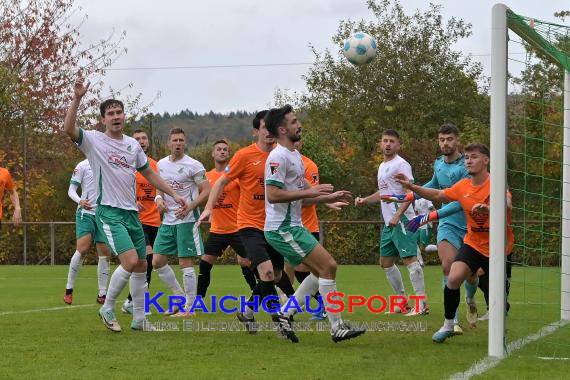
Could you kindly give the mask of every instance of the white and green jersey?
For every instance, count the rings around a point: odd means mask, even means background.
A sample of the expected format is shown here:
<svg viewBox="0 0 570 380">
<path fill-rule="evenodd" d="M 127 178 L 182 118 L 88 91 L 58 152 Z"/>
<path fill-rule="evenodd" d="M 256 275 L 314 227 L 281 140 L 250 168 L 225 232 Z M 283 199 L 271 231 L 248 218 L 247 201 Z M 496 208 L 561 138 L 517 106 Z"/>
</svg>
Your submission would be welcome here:
<svg viewBox="0 0 570 380">
<path fill-rule="evenodd" d="M 274 186 L 289 191 L 299 191 L 305 189 L 304 165 L 300 154 L 297 150 L 291 151 L 281 145 L 277 144 L 277 147 L 271 151 L 266 161 L 265 168 L 265 186 Z M 272 231 L 284 228 L 299 226 L 303 226 L 301 214 L 302 208 L 302 200 L 285 203 L 268 203 L 267 193 L 265 196 L 265 205 L 266 217 L 264 231 Z"/>
<path fill-rule="evenodd" d="M 78 206 L 78 210 L 81 210 L 81 213 L 90 214 L 94 215 L 96 208 L 96 188 L 95 186 L 93 172 L 90 165 L 88 160 L 86 159 L 77 164 L 73 172 L 70 182 L 81 188 L 81 200 L 87 200 L 92 205 L 92 209 L 88 210 L 84 209 L 80 206 Z"/>
<path fill-rule="evenodd" d="M 93 171 L 96 193 L 96 204 L 109 206 L 121 209 L 138 211 L 136 200 L 136 170 L 141 171 L 149 165 L 145 154 L 137 141 L 129 136 L 123 135 L 121 139 L 113 139 L 101 132 L 92 130 L 88 131 L 80 129 L 79 138 L 76 142 L 79 148 L 86 156 Z"/>
<path fill-rule="evenodd" d="M 186 155 L 184 155 L 181 159 L 174 161 L 168 156 L 160 160 L 157 165 L 159 174 L 178 195 L 191 202 L 197 198 L 199 194 L 199 189 L 198 185 L 207 180 L 205 173 L 206 171 L 202 163 Z M 168 210 L 164 215 L 162 223 L 166 225 L 174 225 L 183 223 L 194 222 L 199 218 L 200 213 L 197 208 L 193 210 L 183 219 L 176 218 L 175 211 L 180 207 L 171 196 L 165 194 L 164 197 Z"/>
<path fill-rule="evenodd" d="M 402 173 L 411 180 L 413 180 L 412 170 L 410 164 L 399 155 L 395 155 L 393 159 L 381 163 L 378 170 L 378 176 L 377 176 L 379 192 L 380 195 L 400 194 L 406 194 L 407 190 L 399 183 L 395 181 L 394 176 L 399 173 Z M 400 205 L 399 203 L 393 203 L 381 202 L 381 208 L 382 214 L 385 225 L 388 226 L 389 222 L 395 214 Z M 407 219 L 411 220 L 415 215 L 414 211 L 412 207 L 408 207 L 404 214 Z"/>
</svg>

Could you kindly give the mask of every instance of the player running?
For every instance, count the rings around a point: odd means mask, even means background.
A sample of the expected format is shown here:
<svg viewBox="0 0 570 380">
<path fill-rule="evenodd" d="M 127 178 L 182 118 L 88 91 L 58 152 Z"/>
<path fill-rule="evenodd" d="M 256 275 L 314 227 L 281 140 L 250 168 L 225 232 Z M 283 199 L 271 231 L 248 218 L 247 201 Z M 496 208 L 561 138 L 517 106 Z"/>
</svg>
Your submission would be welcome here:
<svg viewBox="0 0 570 380">
<path fill-rule="evenodd" d="M 329 293 L 336 292 L 336 262 L 329 253 L 302 224 L 302 203 L 348 202 L 351 194 L 347 191 L 333 192 L 333 186 L 329 184 L 320 184 L 312 187 L 305 178 L 305 170 L 301 155 L 294 147 L 294 143 L 301 139 L 302 126 L 290 105 L 270 110 L 265 118 L 268 131 L 277 138 L 277 147 L 270 153 L 265 165 L 265 176 L 266 194 L 265 203 L 266 215 L 264 233 L 268 243 L 290 263 L 295 266 L 302 263 L 308 266 L 313 273 L 304 279 L 294 295 L 300 307 L 305 304 L 306 296 L 312 296 L 319 290 L 326 306 L 330 306 L 328 299 Z M 334 342 L 350 339 L 363 334 L 364 330 L 350 328 L 343 323 L 340 313 L 328 312 L 328 318 L 331 324 L 331 337 Z M 285 312 L 287 305 L 281 310 L 272 315 L 273 321 L 278 323 L 279 329 L 292 342 L 297 343 L 298 339 L 289 321 L 294 311 Z"/>
<path fill-rule="evenodd" d="M 239 180 L 240 192 L 240 197 L 237 221 L 240 236 L 248 257 L 259 273 L 259 280 L 253 290 L 249 301 L 252 302 L 257 297 L 259 304 L 268 296 L 277 294 L 274 283 L 277 283 L 287 296 L 293 295 L 294 291 L 288 277 L 282 274 L 284 263 L 283 257 L 268 244 L 263 233 L 265 217 L 265 198 L 264 169 L 267 158 L 275 143 L 275 139 L 268 132 L 263 119 L 268 111 L 259 111 L 253 121 L 254 134 L 256 141 L 249 146 L 238 150 L 230 161 L 223 174 L 216 182 L 212 189 L 206 206 L 199 220 L 206 220 L 210 217 L 213 207 L 228 184 L 235 179 Z M 240 321 L 246 324 L 250 334 L 257 334 L 253 308 L 246 306 L 244 313 L 239 312 L 236 317 Z M 268 303 L 270 307 L 276 307 L 270 300 Z"/>
<path fill-rule="evenodd" d="M 432 338 L 434 342 L 441 343 L 450 337 L 454 336 L 454 317 L 460 302 L 460 285 L 469 277 L 475 275 L 480 268 L 488 273 L 489 266 L 489 209 L 490 187 L 489 173 L 487 168 L 490 161 L 489 149 L 483 144 L 476 143 L 468 145 L 465 149 L 465 165 L 471 178 L 465 178 L 459 181 L 449 188 L 441 190 L 425 188 L 412 183 L 402 173 L 396 176 L 398 182 L 420 196 L 436 202 L 459 202 L 464 213 L 468 226 L 463 245 L 460 249 L 451 266 L 447 283 L 444 289 L 445 320 L 443 327 L 434 334 Z M 506 254 L 510 255 L 513 249 L 514 237 L 511 226 L 511 195 L 509 191 L 506 196 L 507 206 L 507 241 Z"/>
</svg>

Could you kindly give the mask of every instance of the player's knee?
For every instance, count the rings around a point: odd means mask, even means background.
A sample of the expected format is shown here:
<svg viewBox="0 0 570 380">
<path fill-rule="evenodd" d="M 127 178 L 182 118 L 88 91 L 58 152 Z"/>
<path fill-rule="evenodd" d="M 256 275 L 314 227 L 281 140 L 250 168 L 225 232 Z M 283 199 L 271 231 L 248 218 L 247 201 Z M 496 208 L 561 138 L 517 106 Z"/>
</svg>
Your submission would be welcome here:
<svg viewBox="0 0 570 380">
<path fill-rule="evenodd" d="M 464 279 L 459 276 L 451 274 L 448 277 L 447 283 L 447 287 L 450 289 L 458 289 L 461 285 Z"/>
</svg>

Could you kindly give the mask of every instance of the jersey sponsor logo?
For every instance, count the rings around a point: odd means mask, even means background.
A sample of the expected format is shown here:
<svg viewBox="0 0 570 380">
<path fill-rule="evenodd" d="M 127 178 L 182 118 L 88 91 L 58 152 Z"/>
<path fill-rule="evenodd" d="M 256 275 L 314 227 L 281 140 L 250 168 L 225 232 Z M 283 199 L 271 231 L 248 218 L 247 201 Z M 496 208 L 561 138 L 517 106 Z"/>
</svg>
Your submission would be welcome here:
<svg viewBox="0 0 570 380">
<path fill-rule="evenodd" d="M 169 184 L 173 190 L 183 190 L 184 188 L 183 184 L 175 180 L 170 183 Z"/>
<path fill-rule="evenodd" d="M 116 168 L 130 168 L 130 166 L 127 161 L 125 157 L 114 154 L 113 154 L 108 157 L 108 162 L 111 167 Z"/>
<path fill-rule="evenodd" d="M 270 165 L 271 175 L 274 175 L 277 171 L 278 173 L 279 163 L 274 162 L 270 162 L 269 165 Z"/>
<path fill-rule="evenodd" d="M 254 194 L 253 197 L 254 200 L 260 200 L 264 201 L 265 199 L 265 195 L 263 194 Z"/>
</svg>

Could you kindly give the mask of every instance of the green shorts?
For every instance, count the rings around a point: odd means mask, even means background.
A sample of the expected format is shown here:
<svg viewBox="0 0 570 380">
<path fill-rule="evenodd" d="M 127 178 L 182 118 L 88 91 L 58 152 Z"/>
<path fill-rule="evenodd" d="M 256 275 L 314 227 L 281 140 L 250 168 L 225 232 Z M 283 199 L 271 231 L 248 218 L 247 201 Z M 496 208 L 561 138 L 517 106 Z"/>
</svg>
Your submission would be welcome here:
<svg viewBox="0 0 570 380">
<path fill-rule="evenodd" d="M 82 209 L 78 209 L 76 213 L 76 239 L 79 239 L 85 235 L 90 234 L 92 239 L 97 243 L 101 243 L 105 242 L 105 239 L 101 232 L 97 227 L 96 222 L 95 215 L 87 213 L 85 213 Z"/>
<path fill-rule="evenodd" d="M 294 266 L 299 265 L 306 256 L 312 252 L 319 243 L 311 233 L 304 227 L 291 227 L 272 231 L 264 231 L 264 236 L 267 241 L 275 250 L 281 254 L 288 263 Z"/>
<path fill-rule="evenodd" d="M 432 234 L 432 227 L 428 224 L 427 224 L 423 226 L 418 230 L 419 234 L 419 241 L 423 246 L 427 246 L 430 242 Z"/>
<path fill-rule="evenodd" d="M 96 211 L 96 218 L 97 228 L 101 231 L 104 238 L 104 242 L 115 255 L 119 255 L 131 249 L 136 249 L 137 254 L 139 259 L 146 259 L 146 249 L 145 238 L 141 223 L 138 217 L 137 211 L 131 210 L 126 210 L 109 206 L 99 205 Z"/>
<path fill-rule="evenodd" d="M 396 256 L 400 256 L 401 258 L 414 257 L 417 255 L 418 231 L 413 233 L 405 229 L 405 222 L 401 222 L 394 227 L 386 226 L 385 225 L 381 233 L 380 248 L 380 256 L 385 257 Z"/>
<path fill-rule="evenodd" d="M 159 229 L 153 247 L 153 252 L 162 255 L 176 255 L 180 258 L 202 256 L 204 252 L 203 244 L 199 228 L 195 228 L 195 223 L 191 222 L 189 223 L 183 223 L 175 225 L 168 225 L 162 224 Z"/>
</svg>

